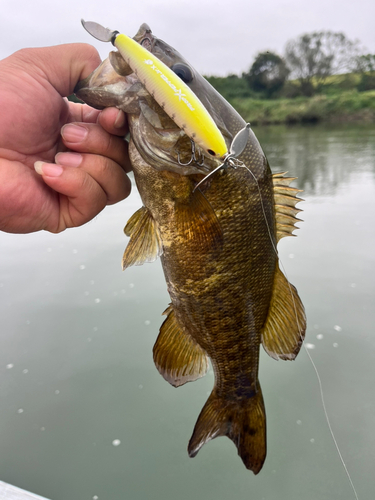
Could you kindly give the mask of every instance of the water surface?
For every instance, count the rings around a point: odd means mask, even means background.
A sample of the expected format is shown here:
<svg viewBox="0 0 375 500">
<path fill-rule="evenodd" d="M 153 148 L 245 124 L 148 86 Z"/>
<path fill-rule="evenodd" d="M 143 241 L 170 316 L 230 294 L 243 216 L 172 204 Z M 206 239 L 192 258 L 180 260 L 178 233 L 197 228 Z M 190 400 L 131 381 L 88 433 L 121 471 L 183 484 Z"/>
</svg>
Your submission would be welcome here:
<svg viewBox="0 0 375 500">
<path fill-rule="evenodd" d="M 320 398 L 318 382 L 304 349 L 295 362 L 276 362 L 262 352 L 260 374 L 267 412 L 268 455 L 264 468 L 257 477 L 243 467 L 232 442 L 224 437 L 206 444 L 195 459 L 188 459 L 186 448 L 198 414 L 213 386 L 212 372 L 195 383 L 174 390 L 159 375 L 152 362 L 152 347 L 162 321 L 161 315 L 169 300 L 159 262 L 121 271 L 121 256 L 127 240 L 122 231 L 127 220 L 141 204 L 136 189 L 128 200 L 108 208 L 89 224 L 62 234 L 0 235 L 0 479 L 54 500 L 146 500 L 237 499 L 298 500 L 349 499 L 354 498 L 328 431 Z M 287 170 L 299 180 L 294 184 L 304 190 L 299 237 L 283 239 L 278 249 L 289 280 L 297 286 L 306 308 L 308 323 L 306 343 L 320 373 L 328 411 L 336 437 L 361 499 L 371 498 L 375 489 L 375 398 L 373 386 L 375 375 L 375 259 L 374 255 L 375 171 L 375 127 L 307 128 L 276 128 L 255 129 L 274 171 Z"/>
</svg>

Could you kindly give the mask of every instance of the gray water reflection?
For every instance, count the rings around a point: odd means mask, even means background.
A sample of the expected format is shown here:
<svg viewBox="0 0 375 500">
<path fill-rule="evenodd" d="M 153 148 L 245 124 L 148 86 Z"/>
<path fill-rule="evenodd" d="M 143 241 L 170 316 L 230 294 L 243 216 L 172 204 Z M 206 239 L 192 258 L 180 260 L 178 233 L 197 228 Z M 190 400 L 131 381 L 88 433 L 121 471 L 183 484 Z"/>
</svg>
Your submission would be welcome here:
<svg viewBox="0 0 375 500">
<path fill-rule="evenodd" d="M 335 193 L 338 186 L 343 183 L 348 183 L 351 175 L 360 173 L 369 172 L 375 173 L 375 140 L 373 128 L 365 126 L 336 128 L 333 132 L 332 128 L 324 127 L 307 126 L 305 127 L 292 128 L 271 127 L 267 129 L 258 129 L 258 137 L 265 150 L 273 170 L 286 170 L 293 171 L 294 175 L 298 177 L 297 183 L 300 188 L 306 191 L 308 195 L 313 194 L 322 195 Z"/>
<path fill-rule="evenodd" d="M 121 256 L 126 240 L 122 232 L 123 225 L 141 203 L 135 190 L 129 200 L 107 209 L 87 226 L 58 235 L 43 234 L 21 235 L 0 234 L 0 479 L 55 500 L 189 499 L 193 497 L 219 500 L 252 498 L 282 500 L 349 499 L 353 497 L 324 420 L 317 380 L 304 350 L 294 363 L 276 362 L 262 353 L 260 377 L 265 399 L 268 422 L 268 459 L 259 477 L 245 470 L 230 440 L 221 438 L 206 445 L 194 460 L 188 458 L 186 448 L 194 423 L 213 383 L 212 372 L 199 381 L 176 390 L 162 380 L 153 365 L 151 352 L 168 299 L 159 262 L 120 272 Z M 375 128 L 271 128 L 255 130 L 274 170 L 287 170 L 298 178 L 297 185 L 305 190 L 301 227 L 297 238 L 284 239 L 278 248 L 289 278 L 297 287 L 306 307 L 308 319 L 307 344 L 321 374 L 328 411 L 341 449 L 361 499 L 372 498 L 375 482 L 373 473 L 375 441 L 374 420 L 375 401 L 373 382 L 375 376 L 374 287 Z"/>
</svg>

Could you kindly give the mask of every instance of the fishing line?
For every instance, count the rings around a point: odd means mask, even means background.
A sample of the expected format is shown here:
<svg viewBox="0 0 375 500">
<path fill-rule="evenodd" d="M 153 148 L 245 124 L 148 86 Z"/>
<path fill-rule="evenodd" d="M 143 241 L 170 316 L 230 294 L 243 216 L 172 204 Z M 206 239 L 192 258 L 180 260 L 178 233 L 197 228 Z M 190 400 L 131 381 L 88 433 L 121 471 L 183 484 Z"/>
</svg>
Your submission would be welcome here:
<svg viewBox="0 0 375 500">
<path fill-rule="evenodd" d="M 304 343 L 303 342 L 304 349 L 314 369 L 318 381 L 322 406 L 330 434 L 345 472 L 354 494 L 356 500 L 360 500 L 351 477 L 343 457 L 337 441 L 334 434 L 331 423 L 326 406 L 321 378 L 314 362 Z M 252 171 L 246 166 L 243 164 L 238 166 L 240 168 L 245 168 L 251 175 L 254 180 L 258 190 L 263 214 L 270 240 L 273 249 L 280 263 L 283 272 L 287 280 L 293 304 L 296 322 L 299 333 L 301 330 L 299 324 L 296 306 L 290 283 L 286 271 L 282 262 L 275 244 L 273 240 L 271 230 L 267 219 L 260 188 L 258 181 Z"/>
<path fill-rule="evenodd" d="M 316 376 L 318 380 L 322 405 L 328 427 L 333 441 L 342 464 L 356 499 L 359 500 L 359 498 L 354 485 L 347 467 L 334 434 L 328 414 L 325 403 L 322 382 L 316 366 L 309 352 L 304 344 L 305 353 L 306 352 L 315 371 Z"/>
</svg>

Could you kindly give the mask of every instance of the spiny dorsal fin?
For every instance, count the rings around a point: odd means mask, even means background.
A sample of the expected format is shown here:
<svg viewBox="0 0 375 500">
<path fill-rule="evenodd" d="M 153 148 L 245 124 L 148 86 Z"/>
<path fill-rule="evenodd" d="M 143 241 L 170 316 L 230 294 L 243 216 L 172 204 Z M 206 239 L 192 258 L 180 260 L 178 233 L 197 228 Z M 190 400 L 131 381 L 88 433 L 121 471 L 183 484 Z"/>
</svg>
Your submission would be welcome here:
<svg viewBox="0 0 375 500">
<path fill-rule="evenodd" d="M 267 319 L 262 331 L 262 343 L 264 348 L 269 355 L 275 359 L 292 360 L 297 356 L 304 338 L 306 326 L 306 320 L 304 308 L 297 291 L 295 287 L 289 283 L 277 265 L 275 273 L 273 292 Z"/>
<path fill-rule="evenodd" d="M 122 264 L 123 270 L 132 265 L 141 265 L 146 262 L 152 262 L 156 260 L 158 256 L 162 254 L 162 244 L 158 229 L 155 222 L 147 208 L 142 207 L 135 212 L 129 220 L 124 229 L 125 234 L 131 237 L 124 253 Z"/>
<path fill-rule="evenodd" d="M 291 187 L 288 185 L 297 178 L 293 177 L 284 177 L 285 172 L 281 172 L 279 173 L 273 174 L 273 181 L 276 217 L 277 241 L 286 236 L 293 236 L 293 230 L 298 229 L 294 224 L 302 220 L 295 216 L 302 210 L 296 208 L 296 204 L 303 200 L 296 195 L 303 190 Z"/>
<path fill-rule="evenodd" d="M 153 355 L 155 364 L 160 374 L 174 387 L 178 387 L 188 382 L 193 381 L 205 375 L 208 369 L 208 358 L 206 354 L 199 345 L 194 342 L 192 338 L 181 329 L 176 320 L 173 308 L 171 305 L 164 313 L 167 317 L 160 329 L 159 335 L 153 349 Z"/>
</svg>

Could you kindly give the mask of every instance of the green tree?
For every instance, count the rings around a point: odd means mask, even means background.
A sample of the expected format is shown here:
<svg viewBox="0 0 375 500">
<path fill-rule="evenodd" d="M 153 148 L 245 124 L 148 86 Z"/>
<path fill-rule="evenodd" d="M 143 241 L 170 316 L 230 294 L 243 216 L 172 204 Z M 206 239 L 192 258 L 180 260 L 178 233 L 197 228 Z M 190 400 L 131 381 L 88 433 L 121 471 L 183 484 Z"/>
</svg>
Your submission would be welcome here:
<svg viewBox="0 0 375 500">
<path fill-rule="evenodd" d="M 359 91 L 363 91 L 375 89 L 375 54 L 365 54 L 358 57 L 357 62 L 357 70 L 361 75 L 361 79 L 357 87 Z"/>
<path fill-rule="evenodd" d="M 357 68 L 358 72 L 375 72 L 375 54 L 366 54 L 358 57 L 356 63 L 357 61 Z"/>
<path fill-rule="evenodd" d="M 320 31 L 302 35 L 288 42 L 285 51 L 285 57 L 287 64 L 291 71 L 291 76 L 299 81 L 302 93 L 306 95 L 312 95 L 319 84 L 323 83 L 326 78 L 331 75 L 351 71 L 354 69 L 359 52 L 358 42 L 349 40 L 343 32 Z"/>
<path fill-rule="evenodd" d="M 281 57 L 274 53 L 266 51 L 258 54 L 248 73 L 243 73 L 242 77 L 246 79 L 251 89 L 257 92 L 264 92 L 267 97 L 271 97 L 282 88 L 289 73 L 289 71 L 284 61 Z"/>
</svg>

